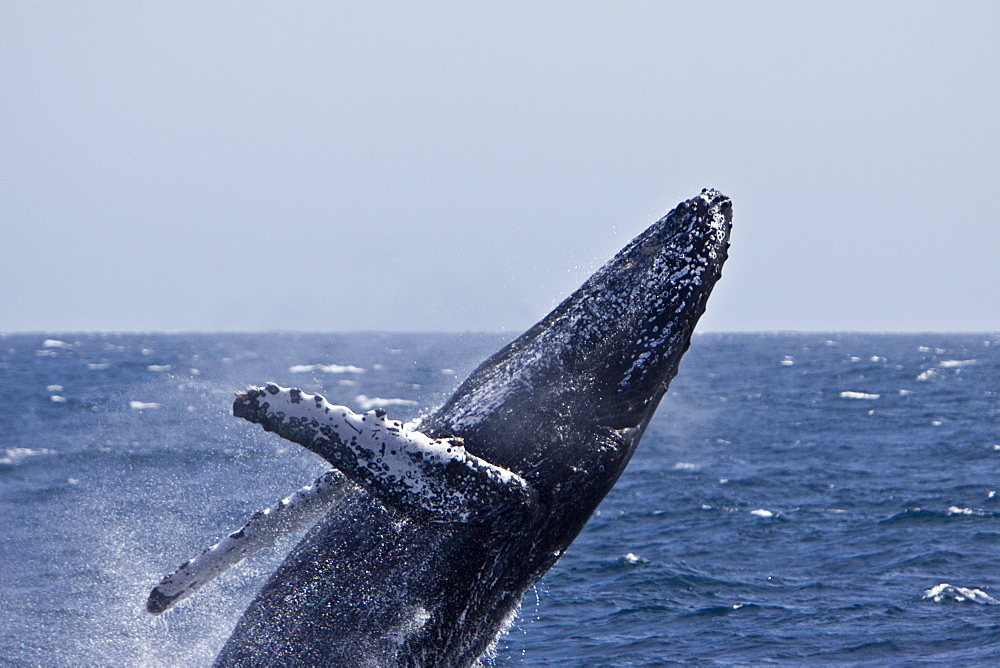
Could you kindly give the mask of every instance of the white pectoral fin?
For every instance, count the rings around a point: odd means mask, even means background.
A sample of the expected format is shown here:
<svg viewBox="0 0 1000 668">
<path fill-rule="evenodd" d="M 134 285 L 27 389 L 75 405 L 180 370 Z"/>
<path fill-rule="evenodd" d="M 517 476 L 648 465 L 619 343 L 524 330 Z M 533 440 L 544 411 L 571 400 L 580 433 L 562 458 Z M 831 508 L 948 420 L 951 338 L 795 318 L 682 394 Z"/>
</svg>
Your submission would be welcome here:
<svg viewBox="0 0 1000 668">
<path fill-rule="evenodd" d="M 301 489 L 277 504 L 254 514 L 244 527 L 228 536 L 193 559 L 186 562 L 160 582 L 150 593 L 146 607 L 151 614 L 160 614 L 196 591 L 251 554 L 274 544 L 276 540 L 317 519 L 342 497 L 348 481 L 336 471 L 328 471 L 312 484 Z"/>
<path fill-rule="evenodd" d="M 358 414 L 345 407 L 328 404 L 323 397 L 270 384 L 265 388 L 251 388 L 237 395 L 233 414 L 255 423 L 324 457 L 340 471 L 329 471 L 315 482 L 272 507 L 255 514 L 246 525 L 167 575 L 151 592 L 146 605 L 148 612 L 158 615 L 184 599 L 246 557 L 273 544 L 279 538 L 317 519 L 342 497 L 346 488 L 355 482 L 386 505 L 407 512 L 417 512 L 434 522 L 472 521 L 490 516 L 499 509 L 534 508 L 536 494 L 522 477 L 467 452 L 459 439 L 436 439 L 387 419 L 384 410 Z"/>
<path fill-rule="evenodd" d="M 494 465 L 466 451 L 460 438 L 435 439 L 387 418 L 384 411 L 375 410 L 359 415 L 346 407 L 330 404 L 323 397 L 269 383 L 265 388 L 251 388 L 237 395 L 233 414 L 255 423 L 322 456 L 354 482 L 366 489 L 386 505 L 406 511 L 426 511 L 435 521 L 467 521 L 491 514 L 498 508 L 516 505 L 529 506 L 534 503 L 534 492 L 522 477 L 506 469 Z"/>
</svg>

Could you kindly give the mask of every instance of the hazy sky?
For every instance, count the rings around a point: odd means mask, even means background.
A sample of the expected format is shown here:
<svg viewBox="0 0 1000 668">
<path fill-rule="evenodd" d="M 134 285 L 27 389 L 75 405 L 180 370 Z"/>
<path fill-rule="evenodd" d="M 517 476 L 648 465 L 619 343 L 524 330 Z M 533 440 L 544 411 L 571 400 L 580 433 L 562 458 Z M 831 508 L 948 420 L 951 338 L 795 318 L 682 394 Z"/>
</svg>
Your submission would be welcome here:
<svg viewBox="0 0 1000 668">
<path fill-rule="evenodd" d="M 700 327 L 704 330 L 1000 331 L 1000 3 L 996 2 L 394 2 L 47 2 L 3 0 L 0 17 L 0 330 L 521 330 L 530 326 L 647 225 L 704 187 L 717 187 L 735 202 L 731 257 Z"/>
</svg>

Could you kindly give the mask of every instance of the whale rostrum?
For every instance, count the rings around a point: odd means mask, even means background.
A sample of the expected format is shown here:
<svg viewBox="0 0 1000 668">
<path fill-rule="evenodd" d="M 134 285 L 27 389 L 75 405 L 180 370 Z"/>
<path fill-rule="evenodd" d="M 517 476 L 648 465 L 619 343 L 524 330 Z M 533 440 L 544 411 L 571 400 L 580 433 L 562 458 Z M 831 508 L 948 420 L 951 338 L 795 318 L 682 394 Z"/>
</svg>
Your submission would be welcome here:
<svg viewBox="0 0 1000 668">
<path fill-rule="evenodd" d="M 270 383 L 237 394 L 233 413 L 310 450 L 335 467 L 317 482 L 251 519 L 244 527 L 164 579 L 152 592 L 146 608 L 155 613 L 168 608 L 249 554 L 300 526 L 313 525 L 251 603 L 216 659 L 216 665 L 472 665 L 515 617 L 522 595 L 558 560 L 623 471 L 677 369 L 728 254 L 732 203 L 718 191 L 706 190 L 681 204 L 632 241 L 544 319 L 480 365 L 443 405 L 422 418 L 418 429 L 392 420 L 380 409 L 359 414 L 314 395 Z"/>
</svg>

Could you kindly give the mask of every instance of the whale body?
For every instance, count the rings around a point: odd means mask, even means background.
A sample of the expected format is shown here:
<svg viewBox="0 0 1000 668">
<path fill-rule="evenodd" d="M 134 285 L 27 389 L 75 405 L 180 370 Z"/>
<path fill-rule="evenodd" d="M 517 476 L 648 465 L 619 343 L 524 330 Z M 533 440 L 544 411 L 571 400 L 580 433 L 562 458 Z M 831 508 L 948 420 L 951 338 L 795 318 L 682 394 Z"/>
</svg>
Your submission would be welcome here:
<svg viewBox="0 0 1000 668">
<path fill-rule="evenodd" d="M 253 600 L 217 657 L 215 665 L 469 665 L 475 663 L 516 615 L 523 594 L 559 559 L 624 470 L 677 368 L 727 257 L 732 203 L 717 191 L 707 190 L 678 206 L 636 238 L 539 323 L 481 364 L 443 405 L 412 427 L 389 420 L 382 410 L 360 414 L 295 389 L 270 384 L 238 393 L 233 413 L 324 456 L 335 468 L 318 482 L 256 517 L 243 529 L 166 578 L 150 597 L 150 612 L 164 609 L 239 558 L 232 556 L 266 542 L 286 518 L 315 523 Z"/>
</svg>

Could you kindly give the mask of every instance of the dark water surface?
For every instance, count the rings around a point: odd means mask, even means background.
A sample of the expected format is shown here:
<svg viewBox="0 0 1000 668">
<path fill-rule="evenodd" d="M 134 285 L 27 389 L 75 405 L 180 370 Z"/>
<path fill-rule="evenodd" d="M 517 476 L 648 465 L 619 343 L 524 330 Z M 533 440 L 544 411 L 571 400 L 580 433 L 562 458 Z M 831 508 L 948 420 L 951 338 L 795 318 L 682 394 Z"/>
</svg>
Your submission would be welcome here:
<svg viewBox="0 0 1000 668">
<path fill-rule="evenodd" d="M 1000 338 L 996 335 L 699 334 L 626 473 L 561 561 L 525 599 L 520 617 L 496 649 L 495 664 L 572 665 L 887 663 L 995 664 L 1000 661 L 1000 463 Z M 233 391 L 269 380 L 314 391 L 356 409 L 383 403 L 393 418 L 412 418 L 438 404 L 475 365 L 506 342 L 497 335 L 332 334 L 186 335 L 0 335 L 0 663 L 16 665 L 196 665 L 209 663 L 246 605 L 298 536 L 258 554 L 159 619 L 144 612 L 145 596 L 160 577 L 326 469 L 318 457 L 229 415 Z"/>
</svg>

